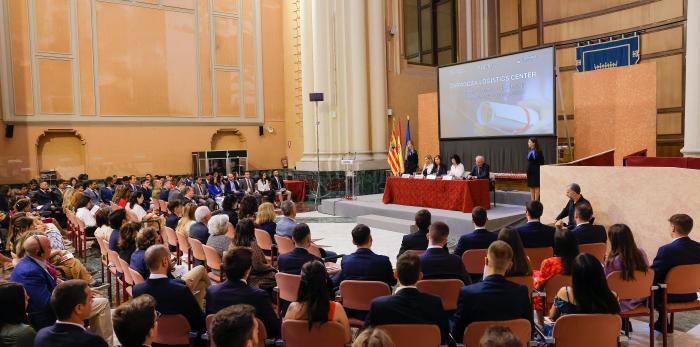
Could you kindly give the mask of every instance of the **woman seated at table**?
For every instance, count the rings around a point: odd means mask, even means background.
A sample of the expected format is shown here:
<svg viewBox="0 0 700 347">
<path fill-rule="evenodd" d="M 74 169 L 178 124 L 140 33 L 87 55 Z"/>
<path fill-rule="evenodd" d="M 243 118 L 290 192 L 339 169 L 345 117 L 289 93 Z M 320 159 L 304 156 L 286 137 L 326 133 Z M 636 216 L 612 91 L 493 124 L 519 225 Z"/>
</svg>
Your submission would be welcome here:
<svg viewBox="0 0 700 347">
<path fill-rule="evenodd" d="M 455 178 L 460 179 L 463 177 L 465 171 L 464 166 L 461 162 L 461 160 L 459 156 L 455 154 L 451 158 L 451 167 L 447 175 L 451 176 Z"/>
<path fill-rule="evenodd" d="M 431 174 L 434 174 L 439 177 L 446 175 L 448 173 L 446 165 L 442 162 L 441 157 L 440 155 L 436 155 L 434 158 L 433 165 L 433 173 Z"/>
<path fill-rule="evenodd" d="M 433 159 L 431 155 L 429 154 L 425 156 L 424 160 L 424 164 L 421 173 L 424 176 L 426 176 L 434 173 L 435 169 L 435 167 L 433 163 Z"/>
</svg>

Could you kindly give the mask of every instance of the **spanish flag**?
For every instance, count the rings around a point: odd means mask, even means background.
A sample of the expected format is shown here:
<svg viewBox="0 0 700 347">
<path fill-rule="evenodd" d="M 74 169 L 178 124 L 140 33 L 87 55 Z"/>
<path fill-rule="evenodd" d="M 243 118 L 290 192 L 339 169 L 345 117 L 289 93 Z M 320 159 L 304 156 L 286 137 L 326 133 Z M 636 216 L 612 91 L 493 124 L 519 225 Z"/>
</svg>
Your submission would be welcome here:
<svg viewBox="0 0 700 347">
<path fill-rule="evenodd" d="M 388 154 L 388 162 L 390 166 L 392 173 L 396 176 L 402 174 L 404 170 L 403 159 L 403 153 L 401 141 L 401 136 L 400 123 L 397 122 L 397 126 L 392 131 L 390 142 L 390 146 Z"/>
</svg>

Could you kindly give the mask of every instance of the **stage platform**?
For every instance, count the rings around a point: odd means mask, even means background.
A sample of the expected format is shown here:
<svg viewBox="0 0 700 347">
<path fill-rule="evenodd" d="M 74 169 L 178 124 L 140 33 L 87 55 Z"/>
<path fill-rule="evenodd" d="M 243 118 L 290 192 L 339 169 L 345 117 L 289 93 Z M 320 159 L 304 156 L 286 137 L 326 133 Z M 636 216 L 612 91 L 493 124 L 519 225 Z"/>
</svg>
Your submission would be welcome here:
<svg viewBox="0 0 700 347">
<path fill-rule="evenodd" d="M 421 207 L 392 204 L 384 204 L 382 200 L 383 194 L 368 195 L 360 196 L 355 200 L 333 199 L 324 199 L 319 207 L 319 212 L 336 216 L 356 218 L 358 223 L 362 223 L 371 227 L 408 234 L 412 229 L 414 222 L 414 215 Z M 488 212 L 489 220 L 486 227 L 490 230 L 497 230 L 503 227 L 522 223 L 525 218 L 525 211 L 524 204 L 503 204 L 499 202 L 496 206 L 492 205 Z M 450 228 L 450 244 L 454 243 L 460 236 L 471 232 L 474 228 L 471 218 L 471 214 L 457 211 L 428 208 L 432 215 L 432 220 L 445 222 Z M 512 197 L 496 201 L 522 201 L 520 196 Z"/>
</svg>

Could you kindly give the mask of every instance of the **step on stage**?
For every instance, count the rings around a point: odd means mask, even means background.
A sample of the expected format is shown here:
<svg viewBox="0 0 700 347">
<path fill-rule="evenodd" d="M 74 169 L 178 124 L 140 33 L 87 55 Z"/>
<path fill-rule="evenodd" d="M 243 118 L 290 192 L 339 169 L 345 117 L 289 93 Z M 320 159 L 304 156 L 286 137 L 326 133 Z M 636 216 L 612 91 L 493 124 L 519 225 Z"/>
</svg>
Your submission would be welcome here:
<svg viewBox="0 0 700 347">
<path fill-rule="evenodd" d="M 369 195 L 360 196 L 355 200 L 333 199 L 324 199 L 319 207 L 319 212 L 331 215 L 357 218 L 357 223 L 365 224 L 371 227 L 409 234 L 414 224 L 414 215 L 421 207 L 392 204 L 384 204 L 382 200 L 383 194 Z M 488 221 L 486 227 L 490 230 L 498 230 L 503 227 L 518 224 L 524 221 L 525 215 L 524 203 L 520 193 L 513 193 L 499 192 L 496 206 L 492 205 L 488 212 Z M 459 237 L 474 230 L 474 225 L 471 219 L 471 214 L 457 211 L 428 208 L 432 216 L 432 221 L 443 221 L 450 227 L 450 243 L 456 242 Z M 509 202 L 515 204 L 503 204 L 499 201 Z"/>
</svg>

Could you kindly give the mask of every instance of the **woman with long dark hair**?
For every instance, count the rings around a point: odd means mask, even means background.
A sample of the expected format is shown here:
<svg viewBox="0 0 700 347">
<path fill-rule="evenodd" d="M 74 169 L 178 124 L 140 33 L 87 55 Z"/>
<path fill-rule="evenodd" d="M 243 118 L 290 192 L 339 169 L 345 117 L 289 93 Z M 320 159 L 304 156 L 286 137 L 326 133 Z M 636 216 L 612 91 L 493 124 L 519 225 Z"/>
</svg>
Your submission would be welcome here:
<svg viewBox="0 0 700 347">
<path fill-rule="evenodd" d="M 251 220 L 251 221 L 255 221 L 256 215 L 258 209 L 258 205 L 257 201 L 255 197 L 251 195 L 247 195 L 239 202 L 239 221 L 247 218 Z"/>
<path fill-rule="evenodd" d="M 299 288 L 297 301 L 291 303 L 285 316 L 285 319 L 308 320 L 310 330 L 314 324 L 322 324 L 328 321 L 334 321 L 339 323 L 344 327 L 346 341 L 350 341 L 351 336 L 349 322 L 346 314 L 341 304 L 331 300 L 328 289 L 328 283 L 329 279 L 324 265 L 319 261 L 310 261 L 303 265 L 301 272 L 301 279 Z"/>
<path fill-rule="evenodd" d="M 564 314 L 620 314 L 620 308 L 615 294 L 609 289 L 605 275 L 598 259 L 589 254 L 581 254 L 576 257 L 572 267 L 572 286 L 561 288 L 554 300 L 554 304 L 550 311 L 550 319 L 555 320 Z"/>
<path fill-rule="evenodd" d="M 257 243 L 255 236 L 255 227 L 253 222 L 249 219 L 241 219 L 236 226 L 232 247 L 250 247 L 253 255 L 252 260 L 252 269 L 247 282 L 253 287 L 264 289 L 271 289 L 276 285 L 275 278 L 276 269 L 269 264 L 266 259 L 263 251 Z"/>
<path fill-rule="evenodd" d="M 118 246 L 119 250 L 118 253 L 121 259 L 125 260 L 126 262 L 130 262 L 132 254 L 136 249 L 136 236 L 141 227 L 141 223 L 135 222 L 129 222 L 121 227 L 119 233 L 119 237 Z"/>
<path fill-rule="evenodd" d="M 554 237 L 554 257 L 545 259 L 541 264 L 540 270 L 533 273 L 534 287 L 539 290 L 543 289 L 548 280 L 558 274 L 571 275 L 571 273 L 575 257 L 579 254 L 579 249 L 577 240 L 574 234 L 569 230 L 565 228 L 556 230 Z M 535 307 L 541 310 L 542 304 L 540 298 L 535 298 Z"/>
<path fill-rule="evenodd" d="M 607 233 L 610 246 L 604 264 L 604 272 L 606 276 L 615 271 L 620 271 L 623 280 L 627 281 L 631 281 L 635 279 L 635 271 L 647 272 L 649 268 L 649 262 L 646 253 L 636 245 L 633 234 L 628 226 L 624 224 L 614 224 L 609 228 Z M 634 299 L 630 300 L 621 300 L 620 304 L 622 311 L 628 311 L 636 308 L 645 303 L 645 299 Z"/>
<path fill-rule="evenodd" d="M 440 177 L 447 174 L 447 168 L 445 164 L 443 163 L 440 155 L 436 155 L 433 160 L 433 172 L 436 176 Z"/>
<path fill-rule="evenodd" d="M 147 215 L 147 213 L 142 206 L 145 199 L 144 194 L 140 191 L 136 191 L 130 196 L 129 201 L 127 205 L 129 211 L 130 211 L 135 215 L 137 220 L 140 221 Z"/>
<path fill-rule="evenodd" d="M 34 340 L 36 333 L 33 328 L 29 325 L 26 311 L 28 304 L 28 297 L 22 285 L 14 282 L 0 283 L 0 307 L 3 307 L 0 311 L 0 346 L 30 347 L 34 345 Z"/>
<path fill-rule="evenodd" d="M 527 184 L 530 189 L 532 200 L 539 200 L 540 196 L 540 168 L 544 163 L 544 158 L 537 139 L 531 136 L 528 140 L 527 168 Z"/>
<path fill-rule="evenodd" d="M 519 234 L 514 228 L 508 227 L 504 227 L 498 234 L 498 240 L 504 241 L 510 245 L 513 251 L 512 267 L 507 271 L 506 276 L 527 276 L 532 275 L 533 272 L 524 250 L 523 244 Z"/>
</svg>

